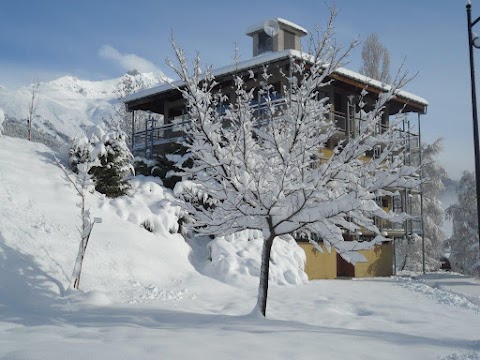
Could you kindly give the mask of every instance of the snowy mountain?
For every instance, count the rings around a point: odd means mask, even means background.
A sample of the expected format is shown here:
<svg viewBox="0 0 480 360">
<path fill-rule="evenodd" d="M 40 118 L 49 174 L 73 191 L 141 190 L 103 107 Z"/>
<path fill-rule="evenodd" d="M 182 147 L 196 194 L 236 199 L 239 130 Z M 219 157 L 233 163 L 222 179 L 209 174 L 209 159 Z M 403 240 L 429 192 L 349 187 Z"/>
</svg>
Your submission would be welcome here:
<svg viewBox="0 0 480 360">
<path fill-rule="evenodd" d="M 36 117 L 33 122 L 33 133 L 41 133 L 49 140 L 41 142 L 49 143 L 56 142 L 60 143 L 68 138 L 74 137 L 80 133 L 87 127 L 100 123 L 105 120 L 119 120 L 116 112 L 120 106 L 118 98 L 130 92 L 154 86 L 169 80 L 163 73 L 128 73 L 121 77 L 102 81 L 94 81 L 84 80 L 71 76 L 65 76 L 50 82 L 40 83 L 38 93 L 37 108 L 35 112 Z M 0 109 L 4 110 L 6 117 L 4 134 L 24 138 L 26 120 L 32 96 L 32 85 L 10 90 L 0 86 Z"/>
</svg>

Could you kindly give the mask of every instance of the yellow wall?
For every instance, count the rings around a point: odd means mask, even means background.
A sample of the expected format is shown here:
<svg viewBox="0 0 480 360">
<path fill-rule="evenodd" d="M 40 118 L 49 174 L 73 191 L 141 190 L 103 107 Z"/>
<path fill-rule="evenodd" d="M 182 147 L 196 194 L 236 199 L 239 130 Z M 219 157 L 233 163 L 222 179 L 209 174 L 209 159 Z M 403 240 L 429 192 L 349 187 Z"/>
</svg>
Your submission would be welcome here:
<svg viewBox="0 0 480 360">
<path fill-rule="evenodd" d="M 355 266 L 355 277 L 365 277 L 392 276 L 393 253 L 392 244 L 390 241 L 389 243 L 380 245 L 376 245 L 373 249 L 367 250 L 363 250 L 359 251 L 368 261 L 364 263 L 357 263 Z"/>
<path fill-rule="evenodd" d="M 324 253 L 319 252 L 313 245 L 307 242 L 300 242 L 297 244 L 305 250 L 306 258 L 305 271 L 309 278 L 309 280 L 320 279 L 334 279 L 337 277 L 336 254 L 334 249 L 331 250 L 331 253 L 328 253 L 323 245 L 321 245 L 324 250 Z"/>
<path fill-rule="evenodd" d="M 308 276 L 309 280 L 322 279 L 333 279 L 337 278 L 337 254 L 333 248 L 329 254 L 323 245 L 321 245 L 324 250 L 321 254 L 313 245 L 307 242 L 298 242 L 298 245 L 305 251 L 306 257 L 305 271 Z M 359 251 L 368 261 L 364 263 L 357 263 L 355 266 L 355 277 L 371 277 L 392 276 L 392 271 L 393 257 L 392 242 L 385 244 L 377 245 L 372 249 Z"/>
</svg>

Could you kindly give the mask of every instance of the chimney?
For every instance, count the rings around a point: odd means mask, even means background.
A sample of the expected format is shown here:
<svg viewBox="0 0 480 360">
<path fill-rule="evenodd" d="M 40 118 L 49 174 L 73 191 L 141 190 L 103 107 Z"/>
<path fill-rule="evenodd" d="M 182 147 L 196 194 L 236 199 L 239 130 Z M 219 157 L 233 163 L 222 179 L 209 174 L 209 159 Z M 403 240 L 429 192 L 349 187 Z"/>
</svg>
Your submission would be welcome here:
<svg viewBox="0 0 480 360">
<path fill-rule="evenodd" d="M 305 29 L 287 20 L 279 18 L 268 20 L 261 24 L 249 28 L 246 32 L 247 35 L 252 37 L 253 43 L 253 57 L 267 52 L 280 51 L 289 49 L 300 50 L 300 39 L 308 33 Z"/>
</svg>

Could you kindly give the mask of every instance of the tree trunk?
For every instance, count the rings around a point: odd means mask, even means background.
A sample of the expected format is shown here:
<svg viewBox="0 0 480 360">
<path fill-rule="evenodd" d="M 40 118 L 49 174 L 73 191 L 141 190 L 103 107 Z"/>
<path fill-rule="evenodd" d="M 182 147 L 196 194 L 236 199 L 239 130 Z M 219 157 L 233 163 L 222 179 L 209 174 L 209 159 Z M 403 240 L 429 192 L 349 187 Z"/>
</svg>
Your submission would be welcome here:
<svg viewBox="0 0 480 360">
<path fill-rule="evenodd" d="M 88 213 L 85 209 L 85 195 L 83 187 L 81 192 L 82 200 L 81 204 L 82 222 L 82 230 L 81 234 L 82 238 L 79 246 L 79 250 L 72 275 L 71 288 L 78 290 L 79 288 L 80 280 L 84 257 L 88 243 L 93 227 Z"/>
<path fill-rule="evenodd" d="M 72 275 L 72 279 L 71 286 L 74 289 L 78 290 L 79 288 L 80 279 L 83 262 L 84 257 L 86 248 L 85 243 L 85 239 L 82 239 L 81 244 L 80 242 L 79 250 Z"/>
<path fill-rule="evenodd" d="M 32 141 L 32 120 L 30 117 L 27 121 L 27 135 L 28 141 Z"/>
<path fill-rule="evenodd" d="M 261 263 L 261 269 L 260 276 L 259 289 L 257 303 L 256 307 L 265 318 L 266 314 L 266 310 L 268 290 L 269 272 L 270 260 L 271 250 L 275 236 L 272 232 L 268 238 L 269 239 L 265 239 L 263 243 Z"/>
<path fill-rule="evenodd" d="M 405 270 L 406 264 L 407 266 L 408 257 L 410 249 L 410 244 L 407 245 L 407 250 L 405 254 L 404 260 L 400 270 L 402 271 Z"/>
</svg>

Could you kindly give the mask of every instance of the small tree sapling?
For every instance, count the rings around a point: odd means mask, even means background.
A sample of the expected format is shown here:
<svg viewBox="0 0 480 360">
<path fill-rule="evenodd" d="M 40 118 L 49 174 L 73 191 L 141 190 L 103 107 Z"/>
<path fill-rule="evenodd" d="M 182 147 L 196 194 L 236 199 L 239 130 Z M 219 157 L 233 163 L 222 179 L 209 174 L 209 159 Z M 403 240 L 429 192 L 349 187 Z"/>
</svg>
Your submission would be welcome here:
<svg viewBox="0 0 480 360">
<path fill-rule="evenodd" d="M 73 185 L 78 195 L 81 199 L 79 204 L 76 205 L 80 208 L 80 214 L 82 221 L 82 225 L 79 230 L 81 241 L 80 239 L 79 248 L 73 270 L 70 283 L 70 288 L 73 289 L 78 290 L 80 285 L 80 281 L 83 263 L 88 243 L 95 223 L 101 223 L 103 219 L 96 217 L 92 219 L 90 212 L 86 204 L 86 197 L 88 193 L 94 191 L 93 182 L 89 173 L 90 168 L 93 166 L 93 163 L 81 163 L 77 165 L 78 173 L 76 177 L 72 176 L 60 162 L 58 159 L 55 159 L 58 166 L 64 171 L 65 179 Z"/>
</svg>

